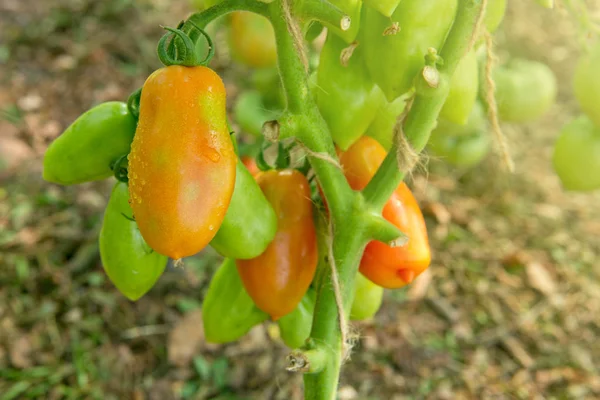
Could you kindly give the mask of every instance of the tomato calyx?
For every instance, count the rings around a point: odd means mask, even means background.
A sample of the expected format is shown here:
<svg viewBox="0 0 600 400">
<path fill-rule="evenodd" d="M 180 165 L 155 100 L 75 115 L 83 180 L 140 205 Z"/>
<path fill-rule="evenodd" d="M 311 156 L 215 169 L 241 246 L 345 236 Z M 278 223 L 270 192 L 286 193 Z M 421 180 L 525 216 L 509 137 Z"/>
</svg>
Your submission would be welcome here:
<svg viewBox="0 0 600 400">
<path fill-rule="evenodd" d="M 127 101 L 127 108 L 130 113 L 135 119 L 136 121 L 139 119 L 140 101 L 141 96 L 142 88 L 139 88 L 130 95 Z"/>
<path fill-rule="evenodd" d="M 207 66 L 210 61 L 213 57 L 215 53 L 213 42 L 208 33 L 190 20 L 188 20 L 189 24 L 203 36 L 207 42 L 208 52 L 203 60 L 199 58 L 195 48 L 195 42 L 184 32 L 178 28 L 162 27 L 169 32 L 160 39 L 157 51 L 159 59 L 165 66 L 178 65 L 189 67 L 200 66 Z"/>
<path fill-rule="evenodd" d="M 115 177 L 118 181 L 126 183 L 128 182 L 128 154 L 125 154 L 115 160 L 110 166 L 113 171 Z"/>
</svg>

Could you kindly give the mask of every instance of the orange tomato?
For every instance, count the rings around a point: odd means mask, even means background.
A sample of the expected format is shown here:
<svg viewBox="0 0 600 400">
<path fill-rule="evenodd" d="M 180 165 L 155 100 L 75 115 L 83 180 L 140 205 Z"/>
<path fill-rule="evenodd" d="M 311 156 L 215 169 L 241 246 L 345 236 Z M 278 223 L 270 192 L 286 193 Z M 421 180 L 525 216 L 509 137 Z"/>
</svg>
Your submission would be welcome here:
<svg viewBox="0 0 600 400">
<path fill-rule="evenodd" d="M 255 160 L 252 157 L 248 156 L 242 156 L 241 159 L 242 162 L 251 174 L 254 176 L 261 172 L 257 165 Z"/>
<path fill-rule="evenodd" d="M 226 97 L 224 85 L 219 76 L 209 68 L 200 66 L 196 67 L 171 66 L 154 71 L 144 84 L 141 97 L 139 121 L 129 156 L 129 173 L 130 203 L 141 233 L 149 246 L 159 253 L 176 259 L 195 254 L 208 244 L 218 231 L 231 200 L 235 181 L 236 157 L 226 121 Z"/>
<path fill-rule="evenodd" d="M 257 68 L 274 67 L 277 62 L 277 55 L 275 35 L 272 25 L 268 19 L 260 15 L 246 11 L 237 11 L 230 14 L 230 21 L 229 42 L 232 55 L 234 59 L 248 66 Z"/>
<path fill-rule="evenodd" d="M 313 210 L 309 183 L 304 175 L 295 170 L 271 170 L 259 174 L 256 179 L 267 199 L 273 207 L 278 218 L 278 228 L 275 238 L 261 255 L 251 260 L 237 260 L 238 271 L 247 291 L 259 308 L 269 314 L 274 321 L 293 311 L 306 293 L 315 274 L 318 258 L 316 234 L 313 218 Z"/>
<path fill-rule="evenodd" d="M 396 226 L 409 237 L 408 243 L 401 247 L 393 247 L 378 241 L 372 241 L 367 245 L 360 264 L 360 272 L 375 284 L 387 288 L 398 288 L 410 283 L 430 265 L 431 256 L 426 227 L 422 213 L 415 198 L 405 183 L 401 183 L 386 204 L 382 214 L 384 218 Z M 340 161 L 347 179 L 351 187 L 356 190 L 362 190 L 374 175 L 386 155 L 385 149 L 375 140 L 369 137 L 363 136 L 345 152 L 341 154 Z"/>
</svg>

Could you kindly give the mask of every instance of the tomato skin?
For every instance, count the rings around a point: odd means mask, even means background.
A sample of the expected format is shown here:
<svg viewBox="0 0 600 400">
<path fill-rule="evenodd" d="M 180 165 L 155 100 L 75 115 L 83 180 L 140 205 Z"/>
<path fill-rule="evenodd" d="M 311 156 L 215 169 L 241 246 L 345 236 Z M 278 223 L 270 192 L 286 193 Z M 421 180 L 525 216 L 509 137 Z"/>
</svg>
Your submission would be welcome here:
<svg viewBox="0 0 600 400">
<path fill-rule="evenodd" d="M 361 33 L 365 46 L 365 60 L 371 77 L 384 92 L 388 101 L 392 101 L 408 91 L 413 85 L 414 79 L 424 66 L 425 62 L 425 56 L 431 47 L 440 50 L 447 34 L 453 22 L 457 8 L 457 0 L 440 0 L 434 1 L 412 0 L 402 0 L 393 13 L 391 19 L 368 7 L 364 7 L 364 11 L 361 23 Z M 398 22 L 401 29 L 397 34 L 384 36 L 382 32 L 391 25 L 391 21 Z"/>
<path fill-rule="evenodd" d="M 477 57 L 474 51 L 470 51 L 460 61 L 452 77 L 448 96 L 440 113 L 440 117 L 456 124 L 462 125 L 467 123 L 470 113 L 477 99 L 479 86 L 478 67 Z"/>
<path fill-rule="evenodd" d="M 201 66 L 189 68 L 178 66 L 170 66 L 156 71 L 147 79 L 142 92 L 139 121 L 129 157 L 129 178 L 131 206 L 143 237 L 151 247 L 160 253 L 176 259 L 195 254 L 208 244 L 216 234 L 223 220 L 231 199 L 235 183 L 236 157 L 226 121 L 226 109 L 225 88 L 219 76 L 211 69 Z"/>
<path fill-rule="evenodd" d="M 600 127 L 596 126 L 587 116 L 581 116 L 564 126 L 555 144 L 552 162 L 555 170 L 559 177 L 565 189 L 575 191 L 589 191 L 600 189 Z"/>
<path fill-rule="evenodd" d="M 209 244 L 223 256 L 238 259 L 250 259 L 260 255 L 274 238 L 277 228 L 277 218 L 274 211 L 257 184 L 252 175 L 240 160 L 236 167 L 236 179 L 234 193 L 224 219 L 216 235 Z"/>
<path fill-rule="evenodd" d="M 146 243 L 140 233 L 135 221 L 130 220 L 132 212 L 128 202 L 129 194 L 127 183 L 117 182 L 113 189 L 110 199 L 105 212 L 102 228 L 99 237 L 99 246 L 102 265 L 109 278 L 122 294 L 132 301 L 137 300 L 152 288 L 165 269 L 168 258 L 152 250 Z"/>
<path fill-rule="evenodd" d="M 381 307 L 383 297 L 384 289 L 369 280 L 360 273 L 356 275 L 354 290 L 354 300 L 351 308 L 350 319 L 356 321 L 362 321 L 373 317 Z"/>
<path fill-rule="evenodd" d="M 278 218 L 277 232 L 274 239 L 260 256 L 250 260 L 237 260 L 238 271 L 246 289 L 258 307 L 276 320 L 292 312 L 305 294 L 315 274 L 318 258 L 315 227 L 314 225 L 310 186 L 305 176 L 295 170 L 271 170 L 260 174 L 255 178 L 267 199 L 273 207 Z"/>
<path fill-rule="evenodd" d="M 206 340 L 211 343 L 226 343 L 235 341 L 244 335 L 254 326 L 268 319 L 268 315 L 257 308 L 245 289 L 238 274 L 234 260 L 227 258 L 217 270 L 212 279 L 202 304 L 202 316 Z"/>
<path fill-rule="evenodd" d="M 362 274 L 374 283 L 385 288 L 399 288 L 409 283 L 429 266 L 431 257 L 426 227 L 422 213 L 413 195 L 405 183 L 401 183 L 392 195 L 384 207 L 382 214 L 384 218 L 396 226 L 410 238 L 405 246 L 393 248 L 384 243 L 377 241 L 371 241 L 367 245 L 361 261 L 359 269 Z M 351 187 L 356 190 L 360 190 L 365 187 L 387 155 L 385 149 L 374 139 L 364 136 L 340 156 L 340 161 L 347 179 Z"/>
<path fill-rule="evenodd" d="M 537 119 L 547 112 L 554 102 L 557 94 L 557 86 L 556 79 L 551 69 L 543 63 L 525 60 L 513 59 L 507 65 L 496 68 L 493 72 L 493 77 L 496 84 L 496 97 L 500 119 L 507 122 L 523 123 Z"/>
<path fill-rule="evenodd" d="M 313 88 L 314 97 L 321 113 L 328 125 L 333 139 L 339 147 L 345 150 L 363 134 L 373 120 L 378 110 L 385 100 L 381 91 L 369 77 L 362 55 L 363 51 L 360 44 L 355 50 L 346 67 L 340 63 L 340 53 L 347 45 L 342 40 L 333 34 L 329 34 L 321 53 L 321 60 L 317 72 L 316 83 Z"/>
<path fill-rule="evenodd" d="M 364 0 L 364 4 L 376 10 L 386 17 L 391 17 L 394 11 L 400 2 L 402 0 Z"/>
<path fill-rule="evenodd" d="M 86 112 L 79 117 L 51 144 L 44 155 L 43 172 L 43 178 L 49 182 L 68 185 L 104 179 L 113 175 L 110 165 L 120 157 L 129 153 L 136 127 L 136 121 L 129 112 L 125 103 L 121 102 L 107 102 L 96 106 Z"/>
<path fill-rule="evenodd" d="M 312 325 L 314 310 L 316 299 L 316 291 L 310 287 L 294 311 L 284 316 L 277 321 L 280 330 L 281 338 L 288 348 L 298 348 L 305 344 L 307 338 L 309 338 Z"/>
<path fill-rule="evenodd" d="M 274 67 L 277 62 L 277 51 L 274 30 L 269 20 L 261 15 L 246 11 L 235 11 L 229 15 L 229 43 L 233 58 L 244 65 L 257 68 Z"/>
<path fill-rule="evenodd" d="M 593 122 L 600 127 L 600 79 L 598 75 L 598 66 L 600 62 L 600 41 L 591 50 L 589 54 L 582 56 L 577 65 L 574 80 L 574 89 L 575 95 L 582 109 Z"/>
</svg>

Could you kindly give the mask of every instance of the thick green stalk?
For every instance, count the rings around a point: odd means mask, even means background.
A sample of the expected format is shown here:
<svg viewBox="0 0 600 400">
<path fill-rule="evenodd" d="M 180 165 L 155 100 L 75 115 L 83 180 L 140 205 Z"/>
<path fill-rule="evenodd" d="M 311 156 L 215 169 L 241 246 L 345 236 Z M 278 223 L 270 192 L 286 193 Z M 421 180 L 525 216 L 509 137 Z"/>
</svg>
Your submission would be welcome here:
<svg viewBox="0 0 600 400">
<path fill-rule="evenodd" d="M 431 132 L 435 126 L 440 111 L 448 94 L 449 83 L 458 63 L 467 51 L 472 38 L 475 24 L 480 14 L 483 0 L 460 0 L 456 18 L 440 54 L 443 64 L 439 67 L 440 83 L 436 88 L 430 87 L 423 77 L 419 75 L 416 87 L 415 98 L 411 109 L 404 122 L 403 131 L 408 142 L 418 154 L 425 148 Z M 406 171 L 401 171 L 398 167 L 395 142 L 386 158 L 371 181 L 363 191 L 364 197 L 374 210 L 381 211 L 386 202 L 403 179 Z"/>
</svg>

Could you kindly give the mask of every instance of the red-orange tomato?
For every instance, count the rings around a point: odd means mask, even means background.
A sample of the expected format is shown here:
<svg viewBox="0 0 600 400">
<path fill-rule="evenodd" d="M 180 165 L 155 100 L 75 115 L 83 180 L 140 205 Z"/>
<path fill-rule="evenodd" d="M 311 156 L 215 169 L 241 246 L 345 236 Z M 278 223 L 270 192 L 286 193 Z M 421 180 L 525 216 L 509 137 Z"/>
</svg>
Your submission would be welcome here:
<svg viewBox="0 0 600 400">
<path fill-rule="evenodd" d="M 255 176 L 261 172 L 257 165 L 255 160 L 252 157 L 248 156 L 242 156 L 241 159 L 242 162 L 248 170 L 253 176 Z"/>
<path fill-rule="evenodd" d="M 128 174 L 131 206 L 142 236 L 155 251 L 175 259 L 195 254 L 208 244 L 218 231 L 231 200 L 235 182 L 236 157 L 226 121 L 226 96 L 223 82 L 215 72 L 208 68 L 200 66 L 196 67 L 169 66 L 155 71 L 146 81 L 142 90 L 139 120 L 129 156 L 129 170 Z"/>
<path fill-rule="evenodd" d="M 237 267 L 244 286 L 258 307 L 267 313 L 275 320 L 293 311 L 301 300 L 309 287 L 315 274 L 318 258 L 317 245 L 309 183 L 304 175 L 294 170 L 272 170 L 259 174 L 256 179 L 267 199 L 273 207 L 278 218 L 278 226 L 275 238 L 261 255 L 251 260 L 237 260 Z"/>
<path fill-rule="evenodd" d="M 431 260 L 431 256 L 426 227 L 421 211 L 416 200 L 407 186 L 401 183 L 386 204 L 383 210 L 383 217 L 409 236 L 408 245 L 393 248 L 384 243 L 377 241 L 370 242 L 367 246 L 360 264 L 360 272 L 375 284 L 387 288 L 399 288 L 411 282 L 429 266 Z M 364 188 L 373 176 L 386 155 L 385 149 L 374 139 L 365 136 L 360 139 L 341 155 L 340 160 L 349 183 L 353 189 L 360 190 Z"/>
</svg>

